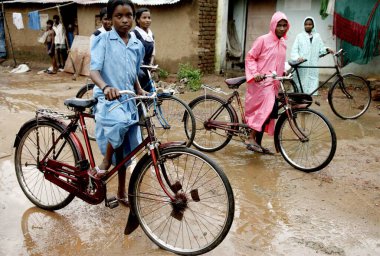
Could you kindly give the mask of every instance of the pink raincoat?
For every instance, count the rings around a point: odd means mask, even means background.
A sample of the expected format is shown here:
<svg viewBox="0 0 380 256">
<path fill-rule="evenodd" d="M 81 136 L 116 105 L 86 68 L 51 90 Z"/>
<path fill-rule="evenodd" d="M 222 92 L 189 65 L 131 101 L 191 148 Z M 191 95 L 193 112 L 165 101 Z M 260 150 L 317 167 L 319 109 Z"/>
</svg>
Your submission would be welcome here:
<svg viewBox="0 0 380 256">
<path fill-rule="evenodd" d="M 279 81 L 268 78 L 259 82 L 255 82 L 254 76 L 261 74 L 271 74 L 272 71 L 276 71 L 278 75 L 283 75 L 286 58 L 286 44 L 285 42 L 286 34 L 279 39 L 276 35 L 275 31 L 278 23 L 281 20 L 287 20 L 287 17 L 282 12 L 276 12 L 273 16 L 271 20 L 269 33 L 259 37 L 253 44 L 252 48 L 248 53 L 245 61 L 247 85 L 245 103 L 245 113 L 246 123 L 253 129 L 260 132 L 263 125 L 270 115 L 272 111 L 276 97 L 278 93 Z M 269 135 L 273 135 L 274 131 L 274 119 L 271 119 L 265 130 Z M 287 33 L 290 26 L 288 21 Z"/>
</svg>

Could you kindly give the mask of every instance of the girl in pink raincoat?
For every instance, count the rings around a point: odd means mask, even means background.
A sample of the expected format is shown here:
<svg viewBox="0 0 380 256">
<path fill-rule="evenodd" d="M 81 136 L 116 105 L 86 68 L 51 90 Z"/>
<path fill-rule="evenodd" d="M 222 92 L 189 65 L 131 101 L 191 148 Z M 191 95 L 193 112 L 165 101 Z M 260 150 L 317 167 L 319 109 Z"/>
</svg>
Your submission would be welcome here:
<svg viewBox="0 0 380 256">
<path fill-rule="evenodd" d="M 245 114 L 246 122 L 252 129 L 249 140 L 245 142 L 249 150 L 261 153 L 271 153 L 270 150 L 261 146 L 261 141 L 264 131 L 271 135 L 274 133 L 274 121 L 277 116 L 277 105 L 276 98 L 278 94 L 279 81 L 271 79 L 264 79 L 264 76 L 274 71 L 281 76 L 284 71 L 284 65 L 286 58 L 286 44 L 285 42 L 286 34 L 290 27 L 286 16 L 281 12 L 276 12 L 272 17 L 270 25 L 270 32 L 258 38 L 253 44 L 252 48 L 248 53 L 245 60 L 247 85 L 245 103 Z"/>
</svg>

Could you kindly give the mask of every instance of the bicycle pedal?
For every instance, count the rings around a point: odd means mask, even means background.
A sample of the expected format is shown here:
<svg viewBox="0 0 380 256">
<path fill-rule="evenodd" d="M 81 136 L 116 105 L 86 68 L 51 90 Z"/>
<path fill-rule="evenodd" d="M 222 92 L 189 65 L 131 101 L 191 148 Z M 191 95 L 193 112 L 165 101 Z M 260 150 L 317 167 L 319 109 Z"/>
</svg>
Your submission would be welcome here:
<svg viewBox="0 0 380 256">
<path fill-rule="evenodd" d="M 111 198 L 106 198 L 105 203 L 106 207 L 109 207 L 111 209 L 115 208 L 120 205 L 119 204 L 119 203 L 116 197 L 109 197 Z"/>
</svg>

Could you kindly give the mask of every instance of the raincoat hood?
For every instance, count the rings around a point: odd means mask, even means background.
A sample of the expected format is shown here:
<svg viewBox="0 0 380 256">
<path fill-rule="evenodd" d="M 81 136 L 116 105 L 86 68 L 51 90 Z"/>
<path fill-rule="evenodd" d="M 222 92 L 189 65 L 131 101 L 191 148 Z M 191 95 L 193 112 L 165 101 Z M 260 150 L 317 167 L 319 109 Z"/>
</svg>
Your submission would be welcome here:
<svg viewBox="0 0 380 256">
<path fill-rule="evenodd" d="M 313 27 L 312 32 L 316 32 L 316 26 L 314 18 L 310 16 L 309 16 L 305 18 L 302 24 L 303 27 L 302 28 L 304 32 L 306 32 L 304 27 L 306 20 L 311 19 L 313 23 Z"/>
<path fill-rule="evenodd" d="M 276 28 L 279 21 L 284 20 L 286 20 L 288 23 L 287 31 L 285 33 L 283 37 L 286 39 L 287 32 L 288 32 L 290 28 L 290 24 L 285 14 L 281 12 L 277 11 L 279 12 L 274 13 L 274 15 L 272 17 L 270 24 L 270 32 L 277 38 L 276 32 Z"/>
</svg>

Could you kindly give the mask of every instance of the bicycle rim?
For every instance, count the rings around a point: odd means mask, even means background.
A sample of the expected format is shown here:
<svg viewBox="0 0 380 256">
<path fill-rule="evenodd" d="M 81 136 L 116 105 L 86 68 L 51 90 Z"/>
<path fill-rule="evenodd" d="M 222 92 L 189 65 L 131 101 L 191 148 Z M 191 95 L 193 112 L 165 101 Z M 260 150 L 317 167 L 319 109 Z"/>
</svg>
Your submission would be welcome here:
<svg viewBox="0 0 380 256">
<path fill-rule="evenodd" d="M 294 120 L 299 129 L 307 138 L 307 142 L 302 142 L 293 131 L 287 118 L 284 115 L 279 121 L 280 129 L 276 135 L 280 151 L 286 161 L 295 168 L 307 172 L 317 171 L 328 165 L 334 156 L 336 149 L 336 135 L 331 125 L 326 118 L 319 113 L 309 109 L 300 110 L 294 111 Z"/>
<path fill-rule="evenodd" d="M 163 161 L 160 165 L 161 172 L 165 172 L 171 184 L 165 183 L 169 190 L 176 194 L 177 204 L 172 203 L 162 189 L 159 184 L 151 161 L 143 168 L 135 184 L 135 210 L 142 228 L 152 241 L 162 248 L 178 254 L 191 255 L 205 253 L 216 247 L 226 236 L 232 224 L 234 212 L 234 201 L 232 189 L 226 177 L 219 167 L 208 158 L 200 153 L 188 148 L 163 150 L 161 156 Z"/>
<path fill-rule="evenodd" d="M 195 99 L 190 105 L 196 121 L 196 131 L 194 140 L 193 144 L 197 149 L 208 152 L 211 152 L 219 150 L 226 146 L 232 138 L 231 132 L 226 131 L 222 129 L 210 128 L 206 128 L 206 121 L 210 119 L 218 110 L 220 108 L 222 108 L 220 112 L 211 120 L 230 123 L 234 122 L 234 116 L 229 108 L 222 106 L 224 102 L 218 98 L 207 95 L 207 97 L 201 96 Z M 228 128 L 233 129 L 233 127 L 231 126 Z"/>
<path fill-rule="evenodd" d="M 340 80 L 336 83 L 334 85 L 329 95 L 329 102 L 332 109 L 335 114 L 339 117 L 343 119 L 355 119 L 359 117 L 365 113 L 369 106 L 371 101 L 371 91 L 369 86 L 363 78 L 357 76 L 351 75 L 344 75 L 342 81 Z"/>
<path fill-rule="evenodd" d="M 59 126 L 47 121 L 39 121 L 39 125 L 35 122 L 21 135 L 20 144 L 16 147 L 15 160 L 15 168 L 18 181 L 23 191 L 30 201 L 39 207 L 48 210 L 56 210 L 64 207 L 71 202 L 74 196 L 44 178 L 44 173 L 38 167 L 38 161 L 37 156 L 39 152 L 39 160 L 43 158 L 52 145 L 53 138 L 57 138 L 63 129 Z M 49 157 L 58 161 L 74 166 L 79 159 L 76 149 L 71 139 L 62 139 L 57 145 Z M 36 146 L 39 145 L 39 150 Z"/>
<path fill-rule="evenodd" d="M 176 141 L 180 141 L 185 142 L 186 147 L 190 147 L 194 138 L 195 134 L 195 120 L 190 108 L 181 100 L 173 96 L 167 96 L 163 97 L 159 97 L 156 102 L 158 103 L 155 107 L 153 103 L 150 107 L 151 112 L 155 111 L 155 115 L 151 120 L 155 128 L 156 136 L 162 143 Z M 185 121 L 185 116 L 189 117 L 188 122 Z"/>
</svg>

